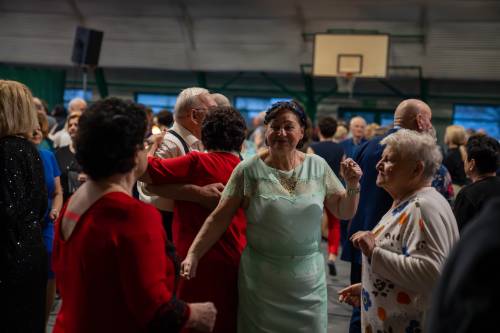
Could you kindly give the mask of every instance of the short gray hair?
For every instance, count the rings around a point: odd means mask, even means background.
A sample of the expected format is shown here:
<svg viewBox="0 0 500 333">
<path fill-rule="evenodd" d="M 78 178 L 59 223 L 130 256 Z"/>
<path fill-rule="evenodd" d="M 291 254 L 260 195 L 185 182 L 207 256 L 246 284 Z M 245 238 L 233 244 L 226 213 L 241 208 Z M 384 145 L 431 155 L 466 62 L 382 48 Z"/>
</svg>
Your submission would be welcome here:
<svg viewBox="0 0 500 333">
<path fill-rule="evenodd" d="M 69 103 L 68 104 L 68 112 L 71 113 L 75 111 L 83 111 L 87 108 L 87 103 L 84 99 L 79 97 L 74 97 L 76 98 L 71 99 Z M 77 106 L 78 104 L 77 110 L 74 110 L 75 106 Z M 83 110 L 79 107 L 81 105 L 83 105 Z"/>
<path fill-rule="evenodd" d="M 182 90 L 178 95 L 174 109 L 174 118 L 177 118 L 186 114 L 189 109 L 193 107 L 197 103 L 199 103 L 199 97 L 202 95 L 208 95 L 211 93 L 207 89 L 198 87 L 192 87 Z"/>
<path fill-rule="evenodd" d="M 225 95 L 218 93 L 213 93 L 211 95 L 215 101 L 217 105 L 217 106 L 222 107 L 220 106 L 226 107 L 230 107 L 232 106 L 230 101 Z"/>
<path fill-rule="evenodd" d="M 422 133 L 407 129 L 401 129 L 396 132 L 385 137 L 380 143 L 390 148 L 404 159 L 410 159 L 416 161 L 422 161 L 424 165 L 423 176 L 426 180 L 430 180 L 434 175 L 440 166 L 442 161 L 442 155 L 435 139 L 430 134 Z"/>
</svg>

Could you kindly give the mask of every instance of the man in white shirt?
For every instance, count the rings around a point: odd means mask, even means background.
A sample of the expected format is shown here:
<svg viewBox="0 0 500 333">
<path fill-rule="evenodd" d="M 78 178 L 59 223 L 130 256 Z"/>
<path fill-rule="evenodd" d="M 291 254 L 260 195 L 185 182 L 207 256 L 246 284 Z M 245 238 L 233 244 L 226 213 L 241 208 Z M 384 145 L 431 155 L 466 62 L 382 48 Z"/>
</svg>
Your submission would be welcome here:
<svg viewBox="0 0 500 333">
<path fill-rule="evenodd" d="M 155 157 L 168 158 L 182 156 L 192 150 L 199 151 L 203 151 L 204 149 L 201 139 L 201 128 L 202 122 L 209 108 L 217 106 L 216 102 L 207 89 L 195 87 L 191 87 L 183 90 L 178 96 L 174 110 L 174 124 L 165 135 L 161 144 L 155 153 Z M 211 184 L 204 187 L 200 187 L 192 185 L 168 185 L 176 195 L 176 199 L 194 201 L 204 205 L 217 194 L 223 188 L 221 184 Z M 147 191 L 144 183 L 138 182 L 138 186 L 139 196 L 141 200 L 153 204 L 159 210 L 162 215 L 163 223 L 169 239 L 172 240 L 172 234 L 173 200 L 158 196 Z"/>
</svg>

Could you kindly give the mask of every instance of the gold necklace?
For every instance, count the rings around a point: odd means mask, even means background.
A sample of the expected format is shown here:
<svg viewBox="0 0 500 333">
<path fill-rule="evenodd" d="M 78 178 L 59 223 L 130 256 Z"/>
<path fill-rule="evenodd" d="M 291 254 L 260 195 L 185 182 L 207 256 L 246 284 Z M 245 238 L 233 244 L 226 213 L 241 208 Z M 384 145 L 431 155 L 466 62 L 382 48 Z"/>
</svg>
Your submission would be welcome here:
<svg viewBox="0 0 500 333">
<path fill-rule="evenodd" d="M 280 172 L 280 170 L 272 167 L 272 169 L 274 172 L 276 178 L 281 185 L 290 195 L 294 195 L 296 188 L 298 180 L 297 176 L 296 175 L 296 171 L 295 166 L 297 162 L 297 152 L 295 151 L 292 164 L 293 170 L 292 174 L 289 178 L 284 172 Z"/>
<path fill-rule="evenodd" d="M 283 173 L 276 170 L 276 175 L 279 182 L 284 189 L 292 196 L 295 192 L 298 181 L 295 169 L 290 177 L 286 177 Z"/>
</svg>

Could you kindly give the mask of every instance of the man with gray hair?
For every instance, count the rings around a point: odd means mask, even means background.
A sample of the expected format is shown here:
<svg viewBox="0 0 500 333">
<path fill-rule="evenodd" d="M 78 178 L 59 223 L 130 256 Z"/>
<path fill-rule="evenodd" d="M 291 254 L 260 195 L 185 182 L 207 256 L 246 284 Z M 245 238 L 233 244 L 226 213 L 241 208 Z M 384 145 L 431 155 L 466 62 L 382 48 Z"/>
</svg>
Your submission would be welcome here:
<svg viewBox="0 0 500 333">
<path fill-rule="evenodd" d="M 351 262 L 351 285 L 361 281 L 361 252 L 353 246 L 349 239 L 354 233 L 364 230 L 372 230 L 381 218 L 390 208 L 393 200 L 389 194 L 384 190 L 376 185 L 377 174 L 376 165 L 381 158 L 384 147 L 380 143 L 384 137 L 376 137 L 358 147 L 354 154 L 353 159 L 359 164 L 362 169 L 363 173 L 360 183 L 360 198 L 358 211 L 349 224 L 347 241 L 343 245 L 342 260 Z M 415 99 L 408 99 L 401 102 L 397 107 L 394 114 L 394 128 L 389 131 L 385 136 L 392 134 L 402 128 L 413 130 L 420 132 L 427 132 L 432 130 L 431 117 L 432 119 L 432 112 L 429 106 L 425 102 Z M 349 333 L 361 333 L 361 326 L 360 309 L 355 307 L 352 314 Z"/>
<path fill-rule="evenodd" d="M 73 142 L 70 135 L 66 127 L 52 135 L 48 135 L 53 142 L 54 148 L 60 148 L 68 146 Z M 71 99 L 68 105 L 68 117 L 70 117 L 72 113 L 79 112 L 80 114 L 84 112 L 87 107 L 87 102 L 83 99 L 79 97 Z"/>
<path fill-rule="evenodd" d="M 83 113 L 86 110 L 87 106 L 87 102 L 83 99 L 79 97 L 78 97 L 71 99 L 68 105 L 68 114 L 71 114 L 72 112 L 79 111 Z"/>
<path fill-rule="evenodd" d="M 201 139 L 201 126 L 206 114 L 211 107 L 217 107 L 216 102 L 207 89 L 196 87 L 191 87 L 183 90 L 178 96 L 174 109 L 174 124 L 165 134 L 161 143 L 155 153 L 155 156 L 163 158 L 170 158 L 182 156 L 193 150 L 196 151 L 203 151 L 204 149 Z M 193 185 L 163 185 L 171 189 L 172 198 L 167 198 L 156 195 L 148 191 L 144 183 L 139 182 L 138 187 L 139 195 L 141 200 L 152 204 L 159 210 L 162 215 L 163 223 L 169 240 L 173 239 L 172 225 L 174 204 L 173 199 L 192 201 L 202 204 L 207 207 L 207 197 L 213 198 L 219 195 L 223 188 L 223 184 L 211 184 L 204 187 L 200 187 Z M 213 206 L 212 201 L 209 206 Z"/>
<path fill-rule="evenodd" d="M 365 133 L 367 125 L 365 119 L 359 116 L 351 118 L 349 124 L 349 128 L 351 137 L 347 139 L 340 142 L 340 144 L 344 150 L 346 157 L 352 158 L 357 147 L 358 147 L 362 144 L 367 141 L 365 138 Z"/>
</svg>

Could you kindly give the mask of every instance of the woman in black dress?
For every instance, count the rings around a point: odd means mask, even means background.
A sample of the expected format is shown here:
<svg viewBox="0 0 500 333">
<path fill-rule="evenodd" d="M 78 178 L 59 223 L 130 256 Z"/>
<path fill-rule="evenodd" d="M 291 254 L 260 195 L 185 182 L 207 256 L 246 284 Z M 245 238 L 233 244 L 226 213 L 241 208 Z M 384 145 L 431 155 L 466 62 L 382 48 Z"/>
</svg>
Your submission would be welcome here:
<svg viewBox="0 0 500 333">
<path fill-rule="evenodd" d="M 42 161 L 36 147 L 26 139 L 36 127 L 37 118 L 32 95 L 28 88 L 22 84 L 14 81 L 0 80 L 0 298 L 2 305 L 0 316 L 0 324 L 4 332 L 45 332 L 45 300 L 47 273 L 47 259 L 41 231 L 41 224 L 47 205 L 47 198 Z"/>
</svg>

